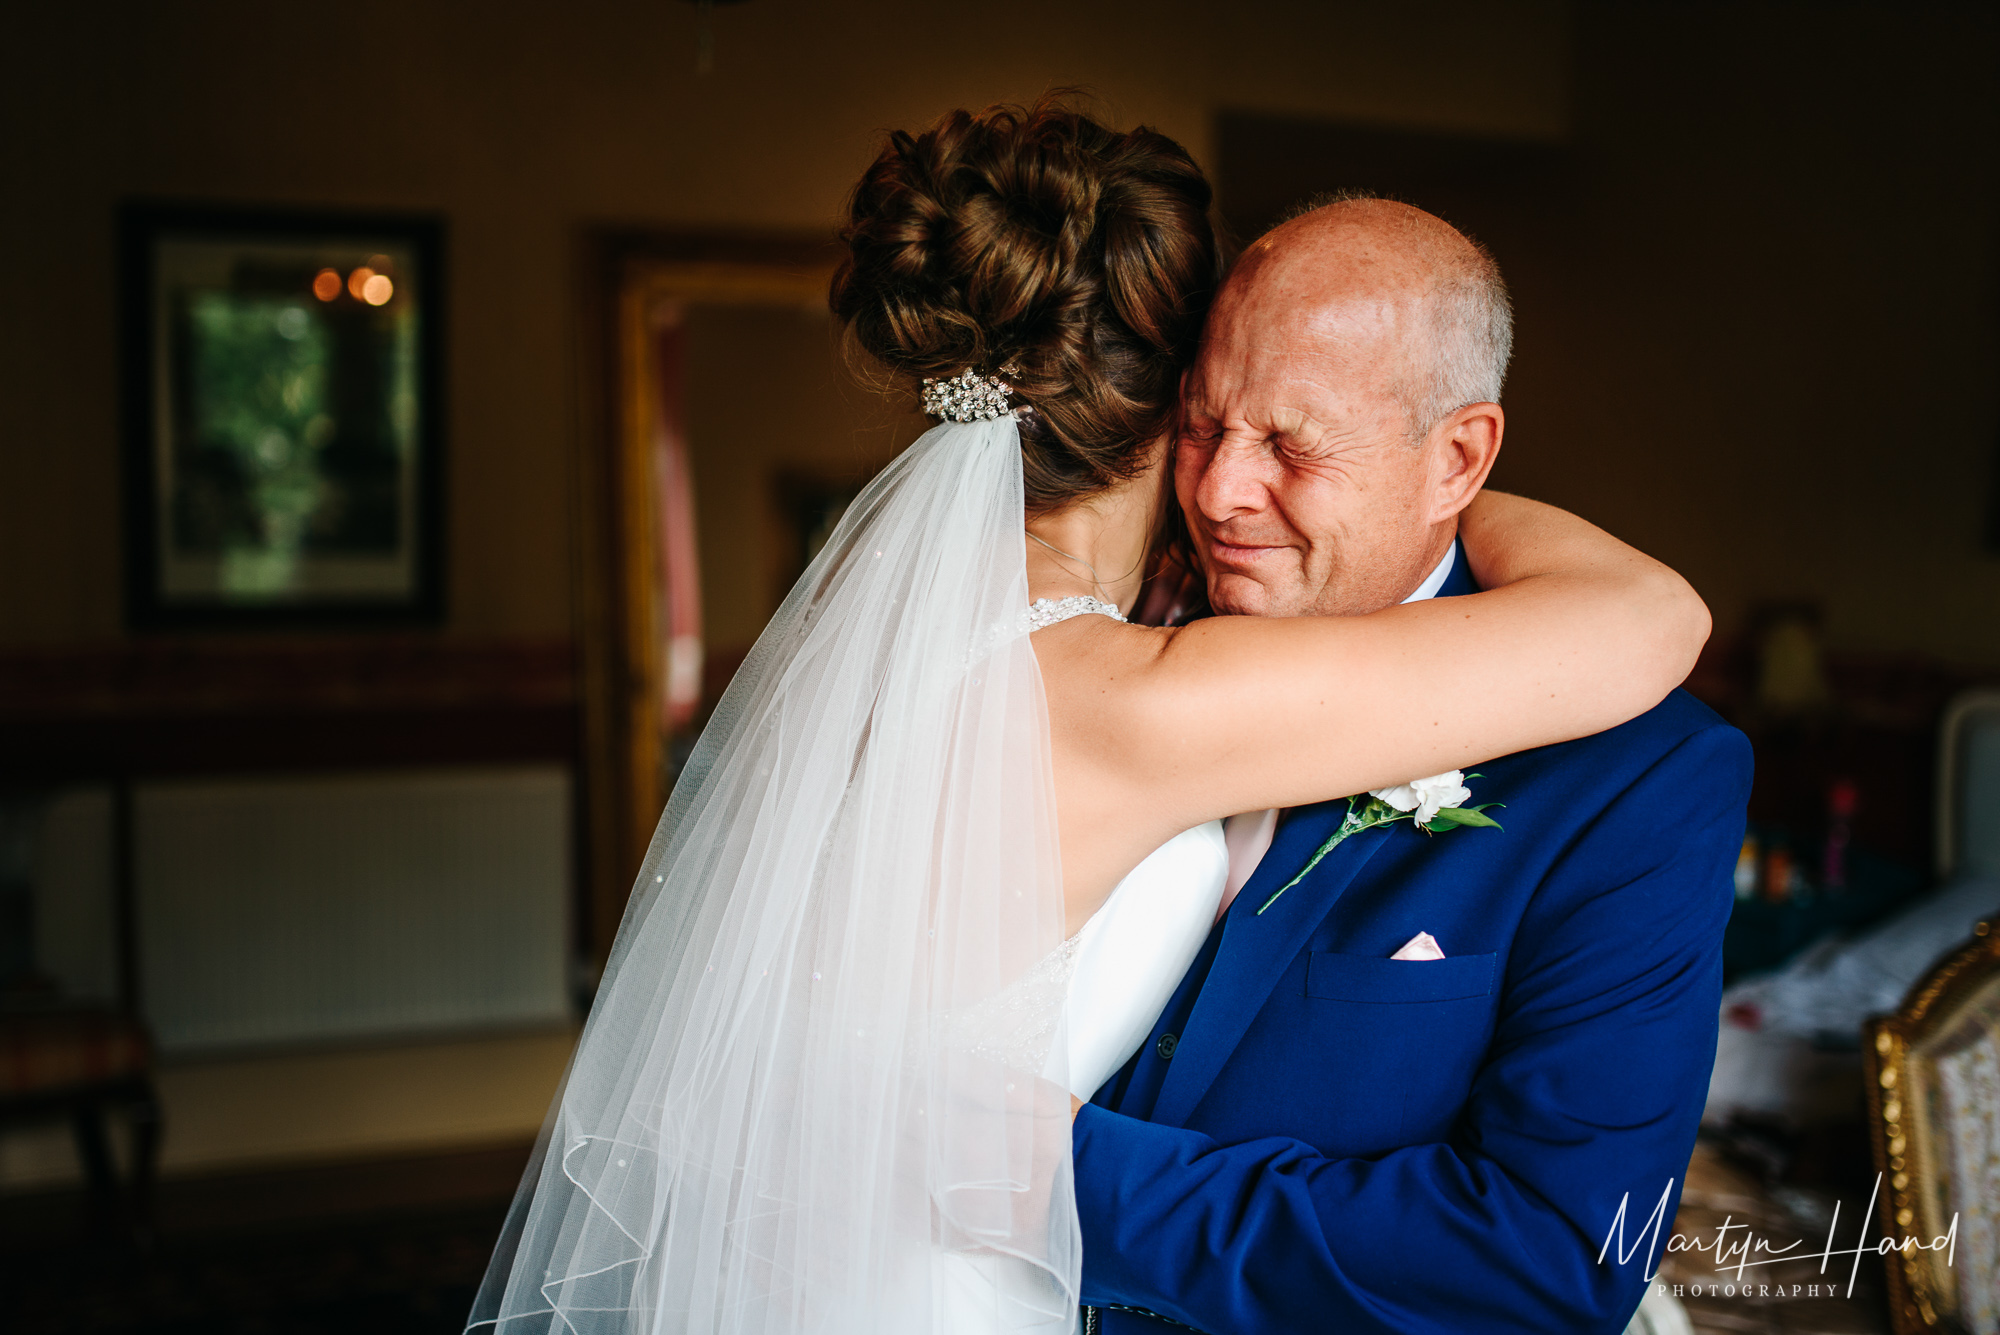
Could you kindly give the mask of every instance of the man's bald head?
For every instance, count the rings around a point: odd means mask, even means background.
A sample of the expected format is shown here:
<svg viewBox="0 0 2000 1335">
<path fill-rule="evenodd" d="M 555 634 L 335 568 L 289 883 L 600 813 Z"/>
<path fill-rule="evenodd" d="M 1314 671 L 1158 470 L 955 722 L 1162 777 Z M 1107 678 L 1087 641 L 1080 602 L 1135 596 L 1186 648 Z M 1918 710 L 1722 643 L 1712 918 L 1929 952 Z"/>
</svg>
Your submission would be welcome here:
<svg viewBox="0 0 2000 1335">
<path fill-rule="evenodd" d="M 1491 256 L 1440 219 L 1407 205 L 1353 196 L 1322 203 L 1275 227 L 1247 250 L 1212 307 L 1198 359 L 1184 381 L 1182 423 L 1176 450 L 1176 486 L 1217 611 L 1262 615 L 1355 614 L 1396 603 L 1413 591 L 1450 550 L 1458 514 L 1482 485 L 1499 448 L 1504 419 L 1497 403 L 1512 342 L 1506 290 Z"/>
<path fill-rule="evenodd" d="M 1435 215 L 1407 204 L 1366 195 L 1337 195 L 1311 200 L 1258 239 L 1241 257 L 1216 305 L 1257 309 L 1277 298 L 1324 315 L 1328 307 L 1370 300 L 1402 306 L 1394 327 L 1402 342 L 1391 388 L 1404 405 L 1413 438 L 1420 439 L 1443 417 L 1467 403 L 1499 400 L 1512 350 L 1511 303 L 1497 264 L 1484 248 Z"/>
</svg>

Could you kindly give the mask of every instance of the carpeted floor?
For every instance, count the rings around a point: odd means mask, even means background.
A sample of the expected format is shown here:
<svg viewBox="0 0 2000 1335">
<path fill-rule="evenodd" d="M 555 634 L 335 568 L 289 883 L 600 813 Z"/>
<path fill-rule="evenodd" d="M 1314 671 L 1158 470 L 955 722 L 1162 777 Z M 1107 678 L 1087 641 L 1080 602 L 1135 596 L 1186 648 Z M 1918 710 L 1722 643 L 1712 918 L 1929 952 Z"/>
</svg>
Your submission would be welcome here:
<svg viewBox="0 0 2000 1335">
<path fill-rule="evenodd" d="M 9 1296 L 9 1335 L 285 1335 L 459 1335 L 526 1153 L 514 1148 L 478 1155 L 350 1166 L 240 1179 L 166 1185 L 160 1201 L 157 1241 L 142 1253 L 120 1231 L 89 1228 L 80 1197 L 62 1196 L 9 1201 L 0 1222 L 0 1285 Z"/>
<path fill-rule="evenodd" d="M 346 1222 L 340 1226 L 164 1240 L 144 1259 L 123 1248 L 72 1244 L 11 1251 L 0 1267 L 0 1281 L 14 1300 L 17 1335 L 241 1335 L 370 1332 L 374 1335 L 457 1335 L 463 1324 L 504 1210 L 497 1208 Z"/>
</svg>

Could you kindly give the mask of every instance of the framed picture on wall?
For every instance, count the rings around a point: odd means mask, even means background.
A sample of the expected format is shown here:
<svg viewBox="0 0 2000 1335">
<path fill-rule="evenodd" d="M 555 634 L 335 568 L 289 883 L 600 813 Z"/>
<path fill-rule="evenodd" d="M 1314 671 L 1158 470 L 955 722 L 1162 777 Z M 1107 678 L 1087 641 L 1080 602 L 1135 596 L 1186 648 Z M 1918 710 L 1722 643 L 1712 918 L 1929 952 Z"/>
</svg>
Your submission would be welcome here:
<svg viewBox="0 0 2000 1335">
<path fill-rule="evenodd" d="M 435 218 L 357 216 L 138 204 L 120 213 L 128 616 L 135 629 L 247 628 L 318 623 L 430 622 L 442 618 L 443 228 Z"/>
<path fill-rule="evenodd" d="M 1993 457 L 1986 528 L 1986 551 L 1992 555 L 2000 555 L 2000 441 L 1996 441 Z"/>
</svg>

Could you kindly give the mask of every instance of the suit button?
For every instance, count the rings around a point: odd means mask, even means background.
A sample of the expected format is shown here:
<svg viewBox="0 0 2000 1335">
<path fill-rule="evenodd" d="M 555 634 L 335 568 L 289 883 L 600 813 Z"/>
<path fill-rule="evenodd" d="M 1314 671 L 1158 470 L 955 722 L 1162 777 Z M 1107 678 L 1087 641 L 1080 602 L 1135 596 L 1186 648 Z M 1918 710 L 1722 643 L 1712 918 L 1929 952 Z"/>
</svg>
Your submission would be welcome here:
<svg viewBox="0 0 2000 1335">
<path fill-rule="evenodd" d="M 1166 1033 L 1161 1036 L 1156 1045 L 1156 1050 L 1159 1057 L 1164 1060 L 1170 1060 L 1174 1055 L 1177 1049 L 1179 1040 L 1174 1033 Z"/>
</svg>

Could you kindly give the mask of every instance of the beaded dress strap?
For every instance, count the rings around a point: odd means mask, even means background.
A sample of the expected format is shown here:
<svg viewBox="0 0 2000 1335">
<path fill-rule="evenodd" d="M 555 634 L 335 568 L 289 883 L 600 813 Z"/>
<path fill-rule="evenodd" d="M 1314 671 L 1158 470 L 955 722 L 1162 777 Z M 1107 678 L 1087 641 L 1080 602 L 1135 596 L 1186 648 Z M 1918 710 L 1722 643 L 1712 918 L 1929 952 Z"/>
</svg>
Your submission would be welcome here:
<svg viewBox="0 0 2000 1335">
<path fill-rule="evenodd" d="M 1037 599 L 1023 614 L 1023 623 L 1030 632 L 1050 627 L 1080 615 L 1103 615 L 1123 624 L 1128 620 L 1116 606 L 1091 596 L 1079 595 L 1059 599 Z"/>
</svg>

